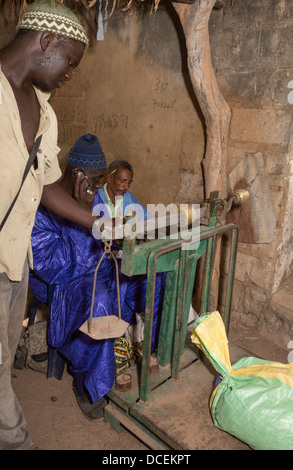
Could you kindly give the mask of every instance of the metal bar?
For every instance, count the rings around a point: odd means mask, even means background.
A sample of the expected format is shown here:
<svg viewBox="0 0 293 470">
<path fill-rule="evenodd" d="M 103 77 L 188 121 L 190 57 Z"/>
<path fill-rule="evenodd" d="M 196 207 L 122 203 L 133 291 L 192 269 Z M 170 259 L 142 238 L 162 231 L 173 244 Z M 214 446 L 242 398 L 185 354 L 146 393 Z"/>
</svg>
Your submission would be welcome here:
<svg viewBox="0 0 293 470">
<path fill-rule="evenodd" d="M 213 250 L 213 237 L 212 237 L 208 239 L 207 253 L 206 256 L 206 263 L 204 280 L 203 297 L 201 309 L 201 314 L 202 314 L 207 311 L 208 300 L 208 296 L 210 287 L 211 265 L 212 256 Z"/>
<path fill-rule="evenodd" d="M 146 305 L 145 310 L 145 320 L 143 352 L 141 373 L 140 394 L 140 399 L 142 402 L 146 402 L 147 398 L 148 376 L 151 351 L 152 329 L 153 317 L 154 304 L 155 290 L 156 268 L 158 257 L 181 247 L 182 241 L 177 241 L 166 247 L 160 247 L 151 253 L 148 260 L 147 273 Z"/>
<path fill-rule="evenodd" d="M 211 302 L 210 290 L 211 292 L 211 285 L 213 270 L 214 270 L 215 260 L 217 250 L 218 238 L 219 240 L 219 235 L 214 235 L 212 238 L 212 252 L 211 256 L 209 274 L 210 272 L 208 298 L 207 307 L 206 311 L 209 312 L 211 309 L 210 300 Z M 218 300 L 217 298 L 217 302 L 218 304 Z"/>
<path fill-rule="evenodd" d="M 172 271 L 168 272 L 166 278 L 164 299 L 160 325 L 158 346 L 157 351 L 157 355 L 159 359 L 159 364 L 163 366 L 170 364 L 173 347 L 173 336 L 175 319 L 178 279 L 179 264 L 176 263 L 176 268 Z"/>
<path fill-rule="evenodd" d="M 229 260 L 229 265 L 227 277 L 227 283 L 225 299 L 224 315 L 224 319 L 223 319 L 227 335 L 228 335 L 229 331 L 229 327 L 230 313 L 233 285 L 235 267 L 236 259 L 237 248 L 238 236 L 238 228 L 237 226 L 232 230 L 231 243 L 230 253 Z"/>
<path fill-rule="evenodd" d="M 188 258 L 187 263 L 188 261 L 188 269 L 187 274 L 188 278 L 186 279 L 191 279 L 193 282 L 187 282 L 187 288 L 185 298 L 185 307 L 183 311 L 184 317 L 183 327 L 181 332 L 180 343 L 181 343 L 180 348 L 180 363 L 181 361 L 181 357 L 184 351 L 185 347 L 185 342 L 188 323 L 190 308 L 192 304 L 192 295 L 194 287 L 194 282 L 198 259 L 200 258 L 200 254 L 198 250 L 196 255 Z"/>
<path fill-rule="evenodd" d="M 181 250 L 180 255 L 179 269 L 178 284 L 178 290 L 175 321 L 175 326 L 174 345 L 173 349 L 172 372 L 172 378 L 177 379 L 179 371 L 179 361 L 181 349 L 181 335 L 183 324 L 183 313 L 185 305 L 186 293 L 187 285 L 188 263 L 188 250 Z"/>
</svg>

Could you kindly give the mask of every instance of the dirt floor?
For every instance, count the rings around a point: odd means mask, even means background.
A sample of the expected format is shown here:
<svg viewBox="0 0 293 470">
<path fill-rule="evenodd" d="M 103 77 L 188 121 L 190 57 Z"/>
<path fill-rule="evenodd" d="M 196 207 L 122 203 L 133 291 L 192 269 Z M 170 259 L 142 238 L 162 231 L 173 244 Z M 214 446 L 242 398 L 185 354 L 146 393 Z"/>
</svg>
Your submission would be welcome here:
<svg viewBox="0 0 293 470">
<path fill-rule="evenodd" d="M 127 449 L 144 450 L 148 448 L 123 428 L 119 434 L 113 430 L 109 424 L 102 419 L 92 420 L 87 419 L 80 410 L 72 390 L 72 378 L 66 371 L 61 381 L 54 378 L 47 379 L 46 375 L 28 368 L 20 370 L 13 369 L 12 382 L 14 390 L 22 407 L 34 444 L 42 450 L 123 450 Z"/>
<path fill-rule="evenodd" d="M 24 412 L 32 438 L 36 446 L 42 450 L 102 450 L 106 451 L 137 450 L 149 450 L 147 446 L 124 428 L 118 433 L 106 422 L 102 419 L 93 421 L 85 418 L 79 408 L 72 390 L 72 378 L 66 371 L 61 381 L 54 378 L 47 379 L 45 374 L 26 368 L 21 370 L 13 369 L 12 374 L 13 387 Z M 248 332 L 244 328 L 236 333 L 235 331 L 230 332 L 229 340 L 250 351 L 254 350 L 253 354 L 267 359 L 287 363 L 287 352 L 276 347 Z M 208 451 L 209 446 L 201 448 Z"/>
</svg>

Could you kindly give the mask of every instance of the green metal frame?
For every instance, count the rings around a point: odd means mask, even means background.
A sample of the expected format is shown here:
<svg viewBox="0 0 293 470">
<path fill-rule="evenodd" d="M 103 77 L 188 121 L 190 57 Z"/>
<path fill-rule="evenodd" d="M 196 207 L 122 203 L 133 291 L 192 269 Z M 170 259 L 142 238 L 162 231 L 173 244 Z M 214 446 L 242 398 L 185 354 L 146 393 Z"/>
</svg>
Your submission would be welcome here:
<svg viewBox="0 0 293 470">
<path fill-rule="evenodd" d="M 169 239 L 161 240 L 160 246 L 156 246 L 149 255 L 147 261 L 147 282 L 145 316 L 145 329 L 140 388 L 140 400 L 146 402 L 148 393 L 149 367 L 151 352 L 152 327 L 155 290 L 155 281 L 157 272 L 171 269 L 170 258 L 173 262 L 173 270 L 168 272 L 167 276 L 159 342 L 157 353 L 160 365 L 172 364 L 172 378 L 178 378 L 180 358 L 184 347 L 189 310 L 191 302 L 197 261 L 203 254 L 207 253 L 206 267 L 205 271 L 203 300 L 201 313 L 205 313 L 207 308 L 210 289 L 210 284 L 213 267 L 213 262 L 218 236 L 228 231 L 232 231 L 232 235 L 224 313 L 224 322 L 227 332 L 228 329 L 235 261 L 237 238 L 237 225 L 230 224 L 214 228 L 212 227 L 205 228 L 200 232 L 200 243 L 190 243 L 189 249 L 182 250 L 182 243 L 186 244 L 188 241 L 182 239 L 175 241 Z M 138 248 L 134 256 L 135 249 L 132 254 L 134 264 L 140 257 L 140 251 Z"/>
<path fill-rule="evenodd" d="M 149 394 L 162 384 L 171 378 L 178 380 L 180 371 L 196 361 L 196 352 L 185 345 L 189 310 L 192 298 L 197 262 L 204 254 L 206 257 L 201 314 L 207 312 L 214 258 L 218 239 L 224 233 L 231 232 L 231 242 L 223 319 L 228 333 L 229 321 L 237 245 L 237 238 L 238 230 L 237 225 L 233 224 L 214 226 L 219 220 L 215 217 L 210 217 L 209 226 L 201 226 L 198 243 L 193 241 L 193 234 L 191 230 L 189 241 L 182 237 L 177 240 L 169 238 L 138 243 L 134 240 L 124 239 L 121 271 L 128 275 L 147 274 L 144 340 L 142 361 L 140 370 L 132 368 L 131 373 L 135 379 L 132 390 L 128 392 L 118 392 L 113 388 L 108 395 L 110 403 L 105 409 L 105 419 L 117 427 L 119 422 L 131 430 L 135 429 L 139 436 L 144 435 L 147 443 L 154 438 L 157 444 L 153 447 L 149 444 L 151 448 L 166 448 L 176 449 L 176 442 L 167 442 L 168 438 L 160 436 L 160 432 L 145 420 L 140 405 L 147 405 Z M 149 373 L 151 352 L 152 324 L 153 320 L 156 274 L 160 272 L 167 272 L 165 291 L 158 346 L 156 353 L 160 366 L 158 375 L 151 377 Z M 183 244 L 189 244 L 188 249 L 182 249 Z"/>
</svg>

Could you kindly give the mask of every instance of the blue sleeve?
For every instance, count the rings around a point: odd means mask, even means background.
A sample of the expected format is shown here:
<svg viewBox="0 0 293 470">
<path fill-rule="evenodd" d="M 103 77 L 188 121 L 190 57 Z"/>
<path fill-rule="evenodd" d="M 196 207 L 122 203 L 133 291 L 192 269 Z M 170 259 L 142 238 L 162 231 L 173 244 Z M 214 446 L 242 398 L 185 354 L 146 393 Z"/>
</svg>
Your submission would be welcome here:
<svg viewBox="0 0 293 470">
<path fill-rule="evenodd" d="M 89 271 L 99 260 L 102 253 L 102 248 L 100 243 L 92 237 L 90 230 L 57 216 L 40 206 L 37 212 L 31 239 L 33 253 L 34 273 L 48 284 L 55 284 L 69 281 Z"/>
<path fill-rule="evenodd" d="M 123 199 L 123 215 L 127 214 L 128 213 L 133 209 L 138 211 L 138 220 L 140 221 L 145 220 L 152 217 L 148 212 L 147 210 L 139 200 L 129 191 L 127 191 L 124 196 Z"/>
</svg>

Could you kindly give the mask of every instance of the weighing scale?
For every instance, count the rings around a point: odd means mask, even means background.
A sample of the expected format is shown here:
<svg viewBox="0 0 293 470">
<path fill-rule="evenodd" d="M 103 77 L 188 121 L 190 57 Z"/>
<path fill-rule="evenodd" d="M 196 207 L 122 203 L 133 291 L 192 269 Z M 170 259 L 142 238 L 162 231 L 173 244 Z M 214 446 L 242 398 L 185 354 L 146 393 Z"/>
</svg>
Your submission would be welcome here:
<svg viewBox="0 0 293 470">
<path fill-rule="evenodd" d="M 243 443 L 216 428 L 213 424 L 209 412 L 208 401 L 217 374 L 206 362 L 197 348 L 189 339 L 190 335 L 187 331 L 189 311 L 192 302 L 197 264 L 201 257 L 205 256 L 201 313 L 207 312 L 213 268 L 213 264 L 218 240 L 224 233 L 230 236 L 230 247 L 223 319 L 228 334 L 232 290 L 237 246 L 238 225 L 221 223 L 225 214 L 231 207 L 233 203 L 240 204 L 247 199 L 246 191 L 237 191 L 227 201 L 219 198 L 219 192 L 213 192 L 201 208 L 200 228 L 191 229 L 189 239 L 179 235 L 175 241 L 170 235 L 164 238 L 139 242 L 135 239 L 123 239 L 123 253 L 121 271 L 128 276 L 147 274 L 147 279 L 144 336 L 142 360 L 116 377 L 116 384 L 108 394 L 109 402 L 105 409 L 105 419 L 118 432 L 121 425 L 125 427 L 151 449 L 157 450 L 231 449 L 242 449 L 247 447 Z M 152 323 L 156 273 L 166 272 L 166 282 L 158 346 L 156 352 L 151 354 Z M 230 352 L 233 361 L 248 354 L 241 349 L 231 345 Z"/>
</svg>

